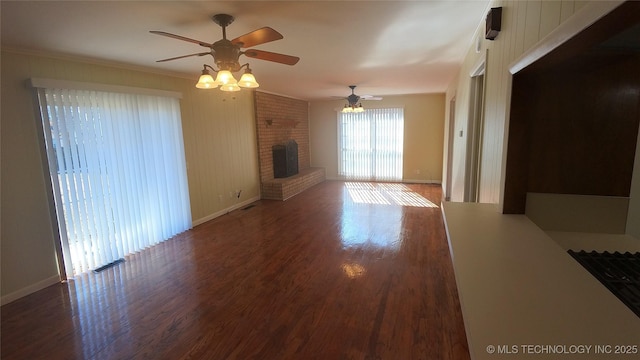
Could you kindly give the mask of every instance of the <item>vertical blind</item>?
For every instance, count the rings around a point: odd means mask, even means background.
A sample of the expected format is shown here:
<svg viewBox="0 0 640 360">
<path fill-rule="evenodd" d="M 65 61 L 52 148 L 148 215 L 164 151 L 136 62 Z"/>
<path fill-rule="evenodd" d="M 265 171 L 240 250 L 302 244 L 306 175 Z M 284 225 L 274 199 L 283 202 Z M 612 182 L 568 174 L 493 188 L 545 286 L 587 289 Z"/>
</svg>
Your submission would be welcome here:
<svg viewBox="0 0 640 360">
<path fill-rule="evenodd" d="M 366 180 L 397 181 L 402 180 L 404 121 L 403 108 L 390 108 L 386 109 L 367 109 L 363 112 L 357 113 L 339 113 L 338 149 L 339 157 L 339 175 L 347 179 Z"/>
<path fill-rule="evenodd" d="M 66 272 L 70 276 L 108 264 L 129 254 L 158 243 L 190 228 L 191 218 L 179 104 L 178 98 L 85 90 L 38 88 L 37 92 L 56 208 Z"/>
</svg>

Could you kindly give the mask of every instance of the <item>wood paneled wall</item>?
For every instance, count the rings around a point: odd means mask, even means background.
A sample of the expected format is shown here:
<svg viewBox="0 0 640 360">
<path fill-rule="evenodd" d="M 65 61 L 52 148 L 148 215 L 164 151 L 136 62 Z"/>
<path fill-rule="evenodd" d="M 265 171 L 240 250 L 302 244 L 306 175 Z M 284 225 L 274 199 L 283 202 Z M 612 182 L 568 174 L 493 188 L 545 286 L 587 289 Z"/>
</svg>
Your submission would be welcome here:
<svg viewBox="0 0 640 360">
<path fill-rule="evenodd" d="M 450 109 L 447 109 L 445 129 L 447 142 L 453 140 L 453 154 L 445 154 L 452 159 L 451 200 L 462 201 L 464 197 L 464 169 L 467 139 L 467 124 L 469 116 L 471 79 L 470 74 L 479 63 L 485 62 L 485 93 L 483 141 L 480 160 L 481 164 L 479 196 L 480 202 L 500 204 L 504 183 L 504 171 L 506 159 L 506 131 L 508 124 L 512 79 L 509 69 L 511 63 L 587 4 L 588 1 L 563 0 L 559 1 L 526 1 L 498 0 L 491 3 L 490 7 L 502 7 L 502 30 L 494 41 L 484 40 L 484 20 L 480 23 L 474 39 L 480 41 L 480 51 L 476 52 L 476 41 L 471 45 L 463 63 L 457 79 L 452 82 L 447 92 L 447 105 L 452 98 L 456 99 L 454 134 L 448 134 Z M 445 157 L 444 164 L 448 162 Z"/>
<path fill-rule="evenodd" d="M 598 47 L 597 44 L 639 20 L 629 20 L 628 15 L 634 9 L 640 9 L 640 4 L 629 3 L 622 6 L 583 32 L 526 69 L 514 76 L 508 143 L 503 213 L 525 213 L 527 192 L 630 197 L 640 115 L 640 54 L 623 50 Z"/>
<path fill-rule="evenodd" d="M 530 129 L 529 192 L 620 196 L 629 197 L 630 187 L 640 115 L 638 91 L 640 87 L 640 55 L 585 55 L 553 70 L 534 76 L 536 86 L 529 89 L 537 93 L 536 100 L 529 108 Z"/>
</svg>

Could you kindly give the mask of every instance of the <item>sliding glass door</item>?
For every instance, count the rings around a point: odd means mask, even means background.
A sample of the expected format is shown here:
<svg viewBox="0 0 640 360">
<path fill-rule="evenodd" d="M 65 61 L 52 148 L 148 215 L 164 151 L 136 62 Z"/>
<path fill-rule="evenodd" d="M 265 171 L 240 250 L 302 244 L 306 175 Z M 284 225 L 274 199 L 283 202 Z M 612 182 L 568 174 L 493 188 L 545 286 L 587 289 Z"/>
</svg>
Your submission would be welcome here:
<svg viewBox="0 0 640 360">
<path fill-rule="evenodd" d="M 404 124 L 403 109 L 399 108 L 389 109 L 367 109 L 363 112 L 357 113 L 339 113 L 338 119 L 339 175 L 347 179 L 363 180 L 396 181 L 402 180 L 403 147 Z"/>
<path fill-rule="evenodd" d="M 179 105 L 178 99 L 156 96 L 70 89 L 37 88 L 53 193 L 66 272 L 69 277 L 88 270 L 95 269 L 171 237 L 191 227 L 191 218 Z"/>
</svg>

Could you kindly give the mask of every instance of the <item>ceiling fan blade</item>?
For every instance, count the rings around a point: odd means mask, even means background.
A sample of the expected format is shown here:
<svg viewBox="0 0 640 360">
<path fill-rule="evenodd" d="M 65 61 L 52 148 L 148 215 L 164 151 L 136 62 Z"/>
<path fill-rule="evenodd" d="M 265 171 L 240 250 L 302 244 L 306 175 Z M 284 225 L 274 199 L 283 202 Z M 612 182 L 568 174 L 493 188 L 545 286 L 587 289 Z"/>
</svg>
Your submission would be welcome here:
<svg viewBox="0 0 640 360">
<path fill-rule="evenodd" d="M 201 56 L 213 54 L 210 52 L 204 52 L 202 53 L 198 53 L 194 54 L 186 55 L 170 58 L 159 60 L 155 61 L 158 62 L 165 62 L 179 59 L 184 58 L 196 56 Z"/>
<path fill-rule="evenodd" d="M 362 100 L 380 100 L 384 99 L 382 97 L 378 97 L 369 95 L 361 95 L 360 98 Z"/>
<path fill-rule="evenodd" d="M 197 40 L 178 35 L 173 34 L 161 31 L 150 31 L 150 33 L 169 37 L 189 42 L 195 43 L 201 46 L 210 48 L 213 46 L 212 44 Z"/>
<path fill-rule="evenodd" d="M 283 39 L 283 35 L 273 29 L 269 27 L 264 27 L 259 29 L 238 37 L 230 41 L 234 44 L 242 43 L 241 47 L 246 48 L 251 47 L 273 41 Z"/>
<path fill-rule="evenodd" d="M 294 65 L 301 59 L 298 57 L 292 56 L 260 50 L 252 49 L 244 51 L 244 55 L 248 57 L 269 61 L 280 63 L 288 65 Z"/>
</svg>

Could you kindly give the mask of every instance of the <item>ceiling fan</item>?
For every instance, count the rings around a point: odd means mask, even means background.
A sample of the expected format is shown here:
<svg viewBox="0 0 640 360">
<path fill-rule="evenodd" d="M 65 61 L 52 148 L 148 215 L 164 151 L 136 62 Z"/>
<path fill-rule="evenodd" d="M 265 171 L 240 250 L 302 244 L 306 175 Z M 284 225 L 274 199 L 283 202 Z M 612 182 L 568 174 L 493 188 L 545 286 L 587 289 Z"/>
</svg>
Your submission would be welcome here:
<svg viewBox="0 0 640 360">
<path fill-rule="evenodd" d="M 377 97 L 369 95 L 362 95 L 360 96 L 355 94 L 356 85 L 350 85 L 349 87 L 351 90 L 351 95 L 341 99 L 346 99 L 348 103 L 344 107 L 341 112 L 363 112 L 364 108 L 360 102 L 362 100 L 382 100 L 382 97 Z"/>
<path fill-rule="evenodd" d="M 222 38 L 214 43 L 210 43 L 162 31 L 150 31 L 150 33 L 169 37 L 197 44 L 208 49 L 208 51 L 158 60 L 157 62 L 165 62 L 189 57 L 211 55 L 219 70 L 205 64 L 200 80 L 196 86 L 204 88 L 214 88 L 220 85 L 222 90 L 231 91 L 239 91 L 238 85 L 246 87 L 258 87 L 248 63 L 241 65 L 239 59 L 241 55 L 257 59 L 290 65 L 294 65 L 299 61 L 299 57 L 254 49 L 240 50 L 273 41 L 283 39 L 283 35 L 269 27 L 264 27 L 230 40 L 226 37 L 226 27 L 234 21 L 234 17 L 227 14 L 217 14 L 212 16 L 212 20 L 222 28 Z M 233 87 L 228 82 L 234 83 L 235 78 L 229 73 L 238 71 L 246 66 L 245 75 L 251 75 L 254 84 L 243 83 L 242 79 Z M 199 86 L 203 80 L 202 76 L 207 75 L 210 79 L 211 84 Z M 215 84 L 207 68 L 209 68 L 218 74 Z"/>
</svg>

